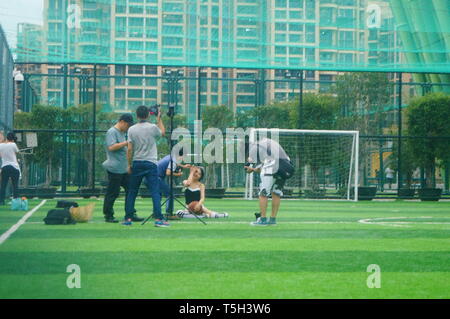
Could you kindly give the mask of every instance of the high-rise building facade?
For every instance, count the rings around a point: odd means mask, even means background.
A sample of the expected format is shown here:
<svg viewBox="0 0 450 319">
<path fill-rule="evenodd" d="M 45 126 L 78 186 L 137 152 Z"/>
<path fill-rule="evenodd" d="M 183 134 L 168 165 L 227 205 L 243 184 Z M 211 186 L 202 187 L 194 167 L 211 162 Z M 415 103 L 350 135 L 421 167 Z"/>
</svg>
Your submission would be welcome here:
<svg viewBox="0 0 450 319">
<path fill-rule="evenodd" d="M 340 65 L 344 66 L 362 64 L 366 61 L 376 64 L 381 59 L 395 63 L 400 57 L 397 53 L 376 54 L 373 48 L 393 47 L 398 40 L 391 28 L 369 30 L 360 26 L 366 22 L 367 0 L 166 0 L 121 0 L 101 1 L 79 0 L 45 0 L 43 34 L 47 34 L 42 43 L 49 55 L 70 56 L 75 62 L 77 57 L 92 56 L 92 64 L 107 59 L 117 64 L 99 67 L 98 97 L 105 110 L 118 112 L 129 111 L 141 104 L 167 103 L 168 95 L 166 82 L 162 79 L 165 68 L 182 69 L 185 78 L 179 82 L 179 110 L 186 114 L 190 122 L 196 118 L 199 105 L 227 105 L 236 112 L 275 100 L 285 100 L 295 97 L 299 91 L 298 82 L 286 78 L 286 66 L 305 65 L 311 66 L 304 73 L 306 91 L 326 91 L 327 86 L 307 81 L 333 81 L 338 73 L 334 71 L 325 71 L 327 64 L 332 69 Z M 58 82 L 43 88 L 42 93 L 49 103 L 60 104 L 61 86 Z M 71 99 L 75 104 L 89 99 L 82 96 L 81 82 L 75 77 L 69 83 Z M 268 56 L 274 61 L 274 69 L 256 69 Z M 62 73 L 60 65 L 50 65 L 42 69 L 43 73 Z M 225 68 L 227 61 L 234 61 L 249 68 Z M 76 76 L 75 68 L 82 74 L 83 64 L 70 69 Z M 385 15 L 386 24 L 393 23 L 393 19 Z M 264 88 L 260 86 L 261 80 L 265 80 Z M 384 1 L 378 1 L 383 10 Z M 145 65 L 135 61 L 145 61 Z"/>
</svg>

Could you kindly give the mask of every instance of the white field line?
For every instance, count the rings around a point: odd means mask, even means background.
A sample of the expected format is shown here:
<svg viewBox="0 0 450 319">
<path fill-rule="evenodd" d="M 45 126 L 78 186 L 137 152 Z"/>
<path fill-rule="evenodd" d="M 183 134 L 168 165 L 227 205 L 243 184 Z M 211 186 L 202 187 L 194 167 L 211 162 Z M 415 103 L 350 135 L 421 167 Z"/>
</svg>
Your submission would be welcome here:
<svg viewBox="0 0 450 319">
<path fill-rule="evenodd" d="M 407 227 L 411 224 L 444 225 L 450 225 L 450 222 L 441 222 L 397 221 L 394 220 L 401 219 L 408 219 L 417 218 L 430 219 L 434 217 L 427 217 L 423 216 L 421 217 L 389 217 L 373 218 L 363 219 L 356 221 L 281 221 L 279 225 L 290 224 L 292 225 L 301 224 L 353 224 L 357 223 L 371 225 L 377 225 L 399 227 Z M 249 224 L 251 221 L 233 221 L 229 219 L 223 218 L 211 218 L 213 219 L 205 218 L 202 219 L 209 224 Z M 188 220 L 180 220 L 168 221 L 173 223 L 171 225 L 182 224 L 195 224 L 197 221 L 194 219 L 189 218 Z M 101 221 L 90 221 L 89 224 L 105 224 L 105 222 Z M 29 224 L 44 224 L 44 222 L 29 222 Z M 139 226 L 140 226 L 141 222 L 137 222 L 133 224 Z M 152 224 L 150 220 L 148 224 Z"/>
<path fill-rule="evenodd" d="M 280 224 L 353 224 L 357 221 L 350 222 L 338 221 L 303 221 L 305 222 L 297 221 L 287 221 L 285 222 L 280 222 Z M 222 218 L 213 219 L 201 218 L 206 222 L 210 224 L 249 224 L 251 221 L 230 221 L 226 219 Z M 180 224 L 195 224 L 196 220 L 193 218 L 189 218 L 190 221 L 184 221 L 178 220 L 170 221 L 173 225 Z M 90 221 L 89 224 L 105 224 L 105 222 L 101 221 Z M 44 224 L 44 222 L 30 222 L 27 224 Z M 140 222 L 136 222 L 135 225 L 140 225 Z M 151 220 L 147 223 L 151 224 Z"/>
<path fill-rule="evenodd" d="M 0 245 L 8 239 L 19 227 L 25 223 L 27 219 L 31 217 L 36 211 L 46 203 L 46 200 L 43 200 L 43 201 L 31 210 L 24 215 L 19 221 L 4 233 L 0 236 Z"/>
<path fill-rule="evenodd" d="M 450 225 L 450 222 L 434 222 L 402 221 L 396 221 L 394 220 L 403 219 L 420 219 L 418 218 L 425 219 L 430 219 L 434 217 L 428 216 L 423 216 L 419 217 L 384 217 L 376 218 L 362 219 L 357 222 L 364 224 L 379 225 L 385 226 L 402 227 L 409 227 L 409 225 L 414 224 L 440 225 Z M 387 220 L 387 221 L 383 221 L 383 220 Z"/>
</svg>

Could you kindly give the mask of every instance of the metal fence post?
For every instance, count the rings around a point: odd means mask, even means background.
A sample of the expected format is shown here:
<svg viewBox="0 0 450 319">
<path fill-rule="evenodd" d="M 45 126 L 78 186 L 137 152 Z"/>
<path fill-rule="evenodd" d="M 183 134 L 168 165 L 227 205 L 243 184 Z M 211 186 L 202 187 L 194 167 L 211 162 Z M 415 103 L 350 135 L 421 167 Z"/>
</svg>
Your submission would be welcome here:
<svg viewBox="0 0 450 319">
<path fill-rule="evenodd" d="M 398 74 L 398 109 L 398 147 L 397 170 L 397 185 L 398 183 L 397 190 L 397 195 L 400 196 L 400 190 L 402 187 L 402 171 L 401 162 L 402 156 L 401 152 L 402 148 L 402 84 L 403 86 L 402 79 L 402 74 L 400 71 Z"/>
<path fill-rule="evenodd" d="M 95 150 L 96 146 L 96 117 L 97 113 L 96 109 L 97 103 L 96 105 L 97 93 L 97 64 L 94 64 L 94 71 L 93 92 L 93 110 L 92 131 L 92 174 L 91 187 L 93 192 L 95 188 L 95 180 L 96 170 L 95 166 L 96 158 Z"/>
<path fill-rule="evenodd" d="M 266 78 L 266 74 L 265 70 L 261 70 L 260 80 L 260 84 L 259 105 L 265 105 L 265 97 L 266 81 L 265 76 Z"/>
<path fill-rule="evenodd" d="M 379 166 L 380 164 L 379 173 L 379 183 L 380 191 L 383 192 L 384 192 L 384 165 L 383 160 L 384 162 L 383 153 L 384 155 L 383 148 L 383 142 L 381 138 L 379 141 Z"/>
<path fill-rule="evenodd" d="M 61 182 L 61 192 L 64 193 L 66 192 L 67 176 L 67 133 L 65 130 L 63 133 L 63 154 L 62 159 Z M 67 90 L 68 66 L 67 64 L 63 64 L 63 109 L 66 110 L 68 105 L 68 101 L 67 100 L 68 94 Z"/>
<path fill-rule="evenodd" d="M 254 82 L 254 89 L 255 87 L 254 94 L 254 107 L 257 107 L 258 105 L 258 100 L 259 100 L 258 96 L 259 88 L 258 90 L 259 82 L 261 82 L 257 79 L 255 79 Z"/>
<path fill-rule="evenodd" d="M 198 75 L 197 82 L 197 120 L 201 120 L 202 113 L 201 106 L 201 67 L 198 67 L 197 70 L 197 77 Z"/>
<path fill-rule="evenodd" d="M 304 75 L 304 71 L 302 70 L 301 69 L 299 73 L 300 79 L 300 83 L 299 102 L 299 108 L 298 112 L 299 116 L 298 121 L 298 128 L 301 129 L 303 125 L 303 91 L 304 81 L 303 79 Z"/>
<path fill-rule="evenodd" d="M 450 188 L 450 160 L 447 160 L 445 164 L 444 179 L 444 190 L 448 192 Z"/>
<path fill-rule="evenodd" d="M 66 192 L 67 176 L 67 151 L 67 132 L 64 131 L 63 134 L 63 159 L 61 175 L 61 192 L 64 193 Z"/>
</svg>

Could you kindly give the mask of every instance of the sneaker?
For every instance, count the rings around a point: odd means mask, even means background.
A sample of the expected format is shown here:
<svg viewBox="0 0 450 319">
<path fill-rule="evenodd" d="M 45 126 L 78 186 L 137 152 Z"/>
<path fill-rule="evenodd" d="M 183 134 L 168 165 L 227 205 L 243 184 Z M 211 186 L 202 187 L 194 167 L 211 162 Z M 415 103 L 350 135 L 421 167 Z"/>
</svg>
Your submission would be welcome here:
<svg viewBox="0 0 450 319">
<path fill-rule="evenodd" d="M 127 219 L 122 222 L 122 225 L 129 226 L 133 225 L 132 224 L 132 219 L 130 218 Z"/>
<path fill-rule="evenodd" d="M 141 218 L 136 215 L 138 214 L 134 214 L 131 219 L 131 221 L 137 222 L 141 222 L 144 221 L 144 218 Z"/>
<path fill-rule="evenodd" d="M 270 218 L 267 223 L 269 225 L 273 225 L 271 226 L 276 225 L 276 219 Z"/>
<path fill-rule="evenodd" d="M 253 214 L 255 215 L 256 220 L 259 220 L 257 219 L 261 217 L 261 215 L 262 214 L 258 213 Z"/>
<path fill-rule="evenodd" d="M 251 223 L 250 225 L 255 226 L 268 226 L 267 220 L 262 220 L 262 219 L 260 216 L 256 221 Z"/>
<path fill-rule="evenodd" d="M 118 223 L 119 221 L 113 217 L 107 217 L 109 218 L 105 218 L 105 222 L 110 223 Z"/>
<path fill-rule="evenodd" d="M 161 220 L 156 220 L 155 223 L 155 227 L 169 227 L 170 225 L 167 221 Z"/>
<path fill-rule="evenodd" d="M 176 214 L 179 218 L 183 218 L 184 215 L 189 214 L 183 210 L 178 210 L 176 213 Z"/>
</svg>

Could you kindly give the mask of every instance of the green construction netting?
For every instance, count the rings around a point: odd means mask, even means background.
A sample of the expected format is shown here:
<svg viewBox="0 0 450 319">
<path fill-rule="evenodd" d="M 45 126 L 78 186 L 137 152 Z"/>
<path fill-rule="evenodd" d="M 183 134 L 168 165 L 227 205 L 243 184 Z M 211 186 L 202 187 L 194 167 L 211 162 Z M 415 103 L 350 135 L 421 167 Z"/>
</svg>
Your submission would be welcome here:
<svg viewBox="0 0 450 319">
<path fill-rule="evenodd" d="M 450 0 L 190 0 L 42 0 L 44 8 L 42 26 L 30 24 L 25 17 L 18 33 L 15 55 L 18 62 L 135 64 L 248 68 L 336 70 L 394 71 L 450 73 Z"/>
</svg>

